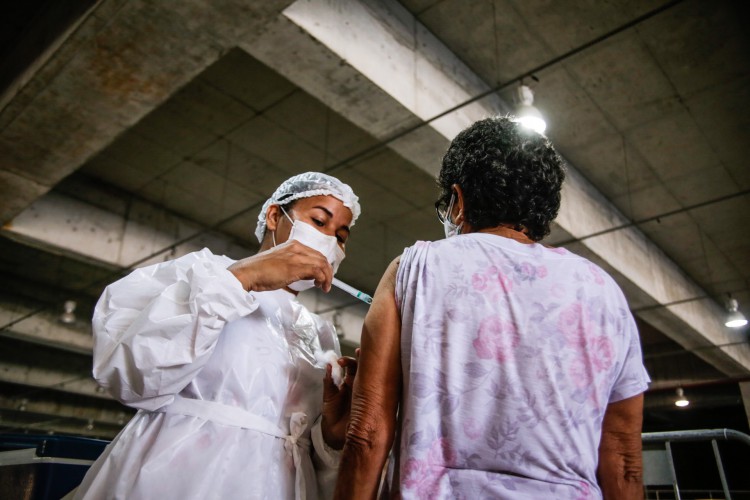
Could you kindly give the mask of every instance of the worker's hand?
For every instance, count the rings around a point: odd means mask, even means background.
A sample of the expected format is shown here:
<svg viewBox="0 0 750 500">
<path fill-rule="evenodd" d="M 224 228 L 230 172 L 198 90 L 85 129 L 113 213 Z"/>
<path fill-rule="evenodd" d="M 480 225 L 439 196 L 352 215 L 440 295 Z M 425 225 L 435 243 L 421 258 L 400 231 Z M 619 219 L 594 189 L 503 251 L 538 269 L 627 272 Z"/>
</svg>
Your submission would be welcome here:
<svg viewBox="0 0 750 500">
<path fill-rule="evenodd" d="M 290 240 L 268 250 L 236 262 L 227 268 L 241 283 L 244 289 L 248 291 L 264 291 L 281 289 L 292 283 L 302 280 L 314 280 L 316 286 L 327 292 L 330 290 L 333 273 L 332 267 L 326 258 L 319 252 L 295 240 Z"/>
<path fill-rule="evenodd" d="M 326 365 L 326 374 L 324 380 L 324 389 L 321 428 L 323 437 L 328 446 L 335 449 L 343 448 L 350 416 L 352 394 L 352 390 L 358 364 L 357 360 L 351 357 L 342 357 L 338 359 L 338 364 L 345 369 L 344 382 L 340 388 L 333 382 L 330 365 Z M 357 358 L 359 355 L 359 349 L 357 349 Z"/>
</svg>

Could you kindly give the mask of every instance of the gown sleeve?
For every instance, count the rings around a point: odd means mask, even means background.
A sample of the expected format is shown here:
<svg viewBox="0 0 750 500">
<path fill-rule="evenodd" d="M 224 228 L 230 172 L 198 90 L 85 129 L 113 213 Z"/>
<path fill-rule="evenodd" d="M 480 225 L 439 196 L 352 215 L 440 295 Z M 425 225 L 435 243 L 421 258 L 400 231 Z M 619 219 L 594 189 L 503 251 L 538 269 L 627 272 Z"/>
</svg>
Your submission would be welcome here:
<svg viewBox="0 0 750 500">
<path fill-rule="evenodd" d="M 338 469 L 340 462 L 342 451 L 331 448 L 325 443 L 322 434 L 321 422 L 322 418 L 318 417 L 311 430 L 311 439 L 314 449 L 313 458 L 313 465 L 316 472 L 316 476 L 318 491 L 318 498 L 333 498 L 333 496 L 338 476 Z"/>
<path fill-rule="evenodd" d="M 323 416 L 319 414 L 311 429 L 311 440 L 313 449 L 312 458 L 313 466 L 315 470 L 318 492 L 317 498 L 332 498 L 338 476 L 338 469 L 342 452 L 329 447 L 324 440 L 321 425 Z M 321 347 L 325 351 L 333 350 L 339 358 L 341 355 L 341 348 L 335 328 L 332 323 L 314 314 L 318 332 L 318 337 Z"/>
<path fill-rule="evenodd" d="M 131 274 L 107 287 L 97 304 L 92 321 L 94 336 L 94 377 L 110 394 L 123 403 L 139 409 L 154 410 L 172 402 L 174 396 L 187 386 L 207 361 L 225 324 L 253 312 L 258 306 L 251 293 L 246 292 L 233 274 L 226 269 L 233 261 L 204 249 L 174 260 L 135 270 Z"/>
</svg>

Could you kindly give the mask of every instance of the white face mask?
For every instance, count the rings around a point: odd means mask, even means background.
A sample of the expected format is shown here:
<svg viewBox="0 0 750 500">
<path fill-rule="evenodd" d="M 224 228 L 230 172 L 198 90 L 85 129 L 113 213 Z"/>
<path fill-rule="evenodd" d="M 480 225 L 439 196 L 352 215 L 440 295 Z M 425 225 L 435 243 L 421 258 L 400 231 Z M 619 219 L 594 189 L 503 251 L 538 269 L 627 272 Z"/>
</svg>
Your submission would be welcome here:
<svg viewBox="0 0 750 500">
<path fill-rule="evenodd" d="M 335 275 L 339 266 L 345 257 L 345 253 L 340 247 L 336 237 L 327 235 L 319 231 L 313 226 L 305 222 L 297 220 L 292 220 L 282 207 L 282 211 L 292 224 L 292 228 L 288 239 L 297 241 L 323 254 L 331 265 Z M 302 280 L 290 284 L 289 288 L 296 291 L 302 291 L 314 287 L 314 280 Z M 272 234 L 275 247 L 275 236 Z"/>
<path fill-rule="evenodd" d="M 457 225 L 451 221 L 451 215 L 454 201 L 455 197 L 455 194 L 452 194 L 450 202 L 444 218 L 443 225 L 444 227 L 445 237 L 448 238 L 461 234 L 461 228 L 463 225 L 463 221 L 461 224 Z"/>
</svg>

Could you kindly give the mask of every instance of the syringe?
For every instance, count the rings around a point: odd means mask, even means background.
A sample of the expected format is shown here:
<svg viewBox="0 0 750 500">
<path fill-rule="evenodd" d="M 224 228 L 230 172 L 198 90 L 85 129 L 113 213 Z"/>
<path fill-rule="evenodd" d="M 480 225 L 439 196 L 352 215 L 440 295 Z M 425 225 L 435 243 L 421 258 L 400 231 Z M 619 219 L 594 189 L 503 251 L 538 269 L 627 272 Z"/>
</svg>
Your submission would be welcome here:
<svg viewBox="0 0 750 500">
<path fill-rule="evenodd" d="M 334 277 L 332 281 L 333 285 L 368 304 L 372 304 L 373 298 L 365 293 L 356 289 Z"/>
</svg>

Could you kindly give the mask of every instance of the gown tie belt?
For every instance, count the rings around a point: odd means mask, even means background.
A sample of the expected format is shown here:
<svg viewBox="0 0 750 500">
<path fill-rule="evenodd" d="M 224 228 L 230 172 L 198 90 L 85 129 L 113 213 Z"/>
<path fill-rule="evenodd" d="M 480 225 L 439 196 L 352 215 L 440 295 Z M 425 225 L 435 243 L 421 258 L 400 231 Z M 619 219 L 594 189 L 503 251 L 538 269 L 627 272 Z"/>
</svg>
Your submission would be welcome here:
<svg viewBox="0 0 750 500">
<path fill-rule="evenodd" d="M 292 456 L 295 468 L 295 500 L 301 500 L 307 497 L 302 462 L 302 452 L 309 457 L 310 447 L 310 440 L 303 435 L 307 427 L 307 415 L 302 412 L 292 413 L 289 423 L 289 431 L 287 432 L 266 419 L 240 408 L 212 401 L 200 400 L 176 396 L 173 402 L 157 410 L 162 413 L 183 415 L 211 421 L 219 424 L 257 431 L 284 440 L 284 449 Z"/>
</svg>

